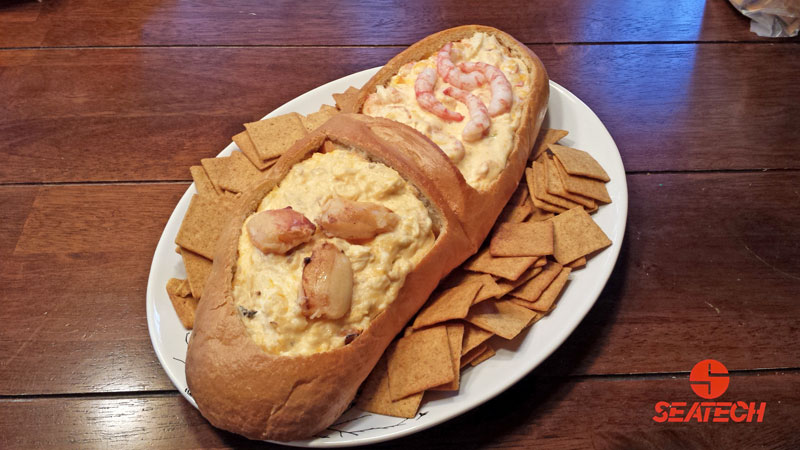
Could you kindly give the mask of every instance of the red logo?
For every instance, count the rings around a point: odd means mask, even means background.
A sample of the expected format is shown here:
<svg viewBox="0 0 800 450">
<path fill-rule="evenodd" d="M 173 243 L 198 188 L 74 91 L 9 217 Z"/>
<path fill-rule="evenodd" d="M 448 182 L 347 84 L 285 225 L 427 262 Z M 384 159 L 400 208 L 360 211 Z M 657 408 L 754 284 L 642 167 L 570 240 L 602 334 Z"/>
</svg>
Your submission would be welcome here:
<svg viewBox="0 0 800 450">
<path fill-rule="evenodd" d="M 765 414 L 766 402 L 747 402 L 741 400 L 724 402 L 710 401 L 694 402 L 690 404 L 685 401 L 678 401 L 674 402 L 660 401 L 655 404 L 655 415 L 652 420 L 659 423 L 670 422 L 679 422 L 683 423 L 694 422 L 702 423 L 709 422 L 762 422 Z M 721 362 L 711 359 L 706 359 L 696 364 L 692 370 L 689 377 L 690 386 L 697 396 L 707 400 L 713 400 L 723 395 L 729 386 L 730 380 L 727 368 Z"/>
<path fill-rule="evenodd" d="M 707 359 L 696 364 L 692 370 L 689 377 L 692 389 L 699 396 L 705 399 L 715 399 L 723 394 L 727 389 L 729 385 L 729 378 L 727 369 L 721 362 L 711 359 Z"/>
</svg>

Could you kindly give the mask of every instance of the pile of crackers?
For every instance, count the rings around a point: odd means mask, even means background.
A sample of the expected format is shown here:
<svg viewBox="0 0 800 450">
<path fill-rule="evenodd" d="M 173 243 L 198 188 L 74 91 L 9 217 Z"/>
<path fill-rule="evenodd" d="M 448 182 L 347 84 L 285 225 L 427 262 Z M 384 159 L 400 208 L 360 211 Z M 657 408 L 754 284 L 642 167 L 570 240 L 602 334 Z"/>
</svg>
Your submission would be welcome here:
<svg viewBox="0 0 800 450">
<path fill-rule="evenodd" d="M 410 418 L 416 416 L 425 391 L 458 391 L 461 370 L 482 363 L 496 354 L 491 339 L 511 340 L 553 310 L 571 272 L 586 266 L 587 258 L 610 245 L 611 241 L 589 215 L 601 204 L 611 202 L 605 184 L 610 179 L 600 165 L 586 152 L 556 144 L 568 133 L 562 130 L 544 130 L 540 135 L 531 157 L 531 167 L 526 169 L 526 183 L 521 183 L 504 210 L 482 249 L 444 280 L 401 337 L 390 346 L 364 384 L 356 405 L 367 411 L 387 415 Z"/>
<path fill-rule="evenodd" d="M 192 330 L 195 312 L 211 270 L 217 241 L 230 216 L 233 203 L 245 191 L 263 179 L 279 157 L 297 141 L 341 111 L 351 107 L 358 93 L 357 89 L 352 87 L 341 94 L 333 94 L 337 106 L 324 105 L 316 112 L 304 116 L 297 113 L 291 113 L 255 122 L 243 124 L 246 129 L 232 138 L 241 151 L 233 151 L 230 156 L 202 159 L 200 165 L 192 166 L 190 170 L 197 192 L 192 198 L 176 238 L 177 252 L 181 255 L 187 275 L 186 279 L 170 279 L 166 287 L 167 292 L 181 322 L 185 328 Z"/>
</svg>

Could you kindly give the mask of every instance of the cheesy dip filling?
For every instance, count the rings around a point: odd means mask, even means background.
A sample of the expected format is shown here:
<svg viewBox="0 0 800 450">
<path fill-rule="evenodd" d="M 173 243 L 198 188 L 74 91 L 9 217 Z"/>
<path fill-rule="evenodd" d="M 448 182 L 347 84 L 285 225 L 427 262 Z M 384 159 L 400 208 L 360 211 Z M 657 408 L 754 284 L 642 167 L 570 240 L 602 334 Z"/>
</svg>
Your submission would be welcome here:
<svg viewBox="0 0 800 450">
<path fill-rule="evenodd" d="M 386 86 L 381 86 L 365 100 L 363 112 L 368 115 L 387 118 L 409 125 L 424 134 L 439 146 L 460 170 L 469 185 L 479 190 L 487 189 L 505 167 L 514 143 L 514 135 L 520 123 L 524 98 L 528 97 L 531 90 L 530 69 L 522 59 L 511 56 L 509 50 L 500 44 L 494 36 L 479 32 L 470 37 L 447 44 L 437 53 L 424 60 L 409 63 L 401 67 Z"/>
<path fill-rule="evenodd" d="M 317 153 L 294 166 L 283 180 L 261 202 L 257 211 L 244 223 L 238 246 L 238 260 L 233 282 L 234 302 L 252 339 L 267 352 L 279 355 L 306 355 L 330 350 L 343 346 L 365 329 L 371 321 L 395 299 L 408 274 L 433 246 L 434 237 L 432 220 L 416 189 L 391 168 L 369 160 L 342 146 L 328 153 Z M 255 222 L 268 213 L 275 213 L 272 219 L 294 231 L 295 242 L 288 245 L 283 241 L 276 241 L 278 246 L 270 246 Z M 363 226 L 335 220 L 336 211 L 354 212 L 359 213 L 369 212 L 368 219 L 376 219 L 365 235 Z M 319 286 L 334 290 L 330 306 L 325 299 L 317 310 L 309 311 L 309 298 Z M 317 252 L 331 255 L 330 264 L 318 263 Z M 330 277 L 345 280 L 334 287 L 330 288 Z M 317 273 L 331 268 L 337 272 L 333 275 Z M 348 303 L 342 304 L 336 297 L 346 298 Z"/>
</svg>

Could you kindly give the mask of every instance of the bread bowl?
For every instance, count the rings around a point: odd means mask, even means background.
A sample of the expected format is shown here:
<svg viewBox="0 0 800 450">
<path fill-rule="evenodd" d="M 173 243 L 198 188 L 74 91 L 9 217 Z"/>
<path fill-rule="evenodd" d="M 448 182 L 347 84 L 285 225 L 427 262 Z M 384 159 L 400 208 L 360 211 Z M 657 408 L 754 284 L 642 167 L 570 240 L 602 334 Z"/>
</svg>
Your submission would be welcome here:
<svg viewBox="0 0 800 450">
<path fill-rule="evenodd" d="M 377 121 L 385 131 L 400 127 L 399 134 L 415 132 L 400 124 L 380 119 L 359 120 L 348 115 L 341 115 L 293 146 L 274 167 L 268 178 L 244 197 L 219 242 L 214 265 L 196 316 L 195 326 L 187 354 L 187 382 L 201 412 L 214 425 L 254 439 L 289 440 L 309 436 L 331 424 L 350 403 L 359 387 L 395 335 L 422 305 L 441 278 L 470 255 L 470 245 L 459 221 L 443 199 L 452 186 L 436 186 L 417 165 L 414 155 L 438 157 L 438 150 L 423 138 L 409 143 L 387 142 L 371 132 L 367 125 Z M 251 311 L 242 311 L 235 296 L 237 265 L 241 264 L 239 244 L 245 220 L 252 215 L 264 198 L 301 163 L 312 161 L 315 154 L 321 162 L 337 151 L 323 154 L 319 151 L 331 148 L 331 143 L 352 148 L 353 158 L 364 158 L 364 167 L 376 164 L 395 171 L 420 194 L 421 201 L 431 219 L 430 229 L 436 238 L 398 286 L 395 299 L 373 318 L 360 335 L 347 344 L 319 352 L 314 348 L 305 348 L 304 354 L 282 354 L 259 344 L 245 324 Z M 403 146 L 428 146 L 403 153 Z"/>
<path fill-rule="evenodd" d="M 480 244 L 523 174 L 531 147 L 534 143 L 546 111 L 549 95 L 548 76 L 540 60 L 529 48 L 501 30 L 481 25 L 465 25 L 435 33 L 419 41 L 394 57 L 363 86 L 350 111 L 370 115 L 376 115 L 400 121 L 416 129 L 439 144 L 446 154 L 452 154 L 441 141 L 448 138 L 431 128 L 439 124 L 450 137 L 468 122 L 469 111 L 462 103 L 443 93 L 450 85 L 439 76 L 435 89 L 436 98 L 465 117 L 461 122 L 445 124 L 434 115 L 414 105 L 412 85 L 423 68 L 437 66 L 439 53 L 448 43 L 452 43 L 452 53 L 457 54 L 460 43 L 472 44 L 472 51 L 461 51 L 462 62 L 499 62 L 495 56 L 485 54 L 498 50 L 506 55 L 499 64 L 511 83 L 514 91 L 514 102 L 510 112 L 493 117 L 489 134 L 493 133 L 498 124 L 513 115 L 515 125 L 506 130 L 509 134 L 506 153 L 500 153 L 489 162 L 498 164 L 491 171 L 491 179 L 478 179 L 475 168 L 481 161 L 480 157 L 485 145 L 471 155 L 469 143 L 462 141 L 466 151 L 465 158 L 454 163 L 459 170 L 463 192 L 461 196 L 448 198 L 451 207 L 462 222 L 474 245 Z M 390 114 L 370 108 L 370 102 L 376 95 L 390 87 L 398 87 L 403 97 L 399 102 L 391 102 L 390 106 L 405 104 L 412 118 L 400 114 Z M 490 82 L 472 91 L 490 107 Z M 507 68 L 516 63 L 520 72 L 527 71 L 522 91 L 514 84 L 523 73 L 511 74 Z M 486 136 L 477 144 L 490 144 Z M 395 85 L 399 78 L 406 78 L 400 86 Z"/>
<path fill-rule="evenodd" d="M 398 66 L 397 58 L 416 56 L 451 40 L 488 32 L 522 58 L 529 71 L 530 95 L 518 101 L 519 124 L 513 130 L 506 162 L 489 182 L 475 185 L 437 144 L 414 129 L 392 120 L 356 114 L 338 115 L 294 145 L 277 162 L 266 179 L 243 196 L 218 243 L 213 268 L 198 309 L 186 359 L 186 380 L 201 412 L 213 425 L 254 439 L 289 440 L 309 437 L 331 424 L 345 410 L 389 343 L 425 302 L 440 280 L 477 250 L 519 181 L 547 105 L 547 78 L 541 63 L 526 47 L 498 30 L 474 26 L 439 32 L 401 53 L 386 66 Z M 406 226 L 408 214 L 424 212 L 422 232 L 412 237 L 410 246 L 420 247 L 400 264 L 403 268 L 378 295 L 360 295 L 356 292 L 376 279 L 368 264 L 361 266 L 357 247 L 382 246 L 384 230 L 363 242 L 336 235 L 333 227 L 325 227 L 325 207 L 333 196 L 363 202 L 377 179 L 357 182 L 359 175 L 379 171 L 377 182 L 390 178 L 415 205 L 387 228 L 387 236 Z M 346 256 L 352 268 L 352 301 L 346 308 L 309 308 L 307 270 L 324 251 L 323 244 L 333 244 L 329 254 Z M 261 246 L 247 223 L 259 214 L 288 207 L 309 221 L 292 220 L 293 213 L 280 214 L 305 227 L 298 240 L 275 250 L 268 245 Z M 361 110 L 371 88 L 388 76 L 382 70 L 364 88 L 354 109 Z M 382 204 L 383 192 L 365 200 L 398 212 L 399 203 Z M 330 193 L 326 191 L 304 173 L 330 181 Z M 378 305 L 369 302 L 365 310 L 363 299 L 381 297 Z M 388 199 L 396 190 L 386 188 Z M 395 264 L 401 257 L 393 250 Z"/>
</svg>

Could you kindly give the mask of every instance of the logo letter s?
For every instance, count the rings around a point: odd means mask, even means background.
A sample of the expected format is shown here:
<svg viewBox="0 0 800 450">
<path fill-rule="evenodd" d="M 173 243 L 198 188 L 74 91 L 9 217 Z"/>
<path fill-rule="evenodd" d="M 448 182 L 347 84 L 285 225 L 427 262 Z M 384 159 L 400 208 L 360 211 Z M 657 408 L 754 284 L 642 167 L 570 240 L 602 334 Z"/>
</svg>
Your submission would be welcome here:
<svg viewBox="0 0 800 450">
<path fill-rule="evenodd" d="M 662 423 L 666 421 L 668 417 L 668 411 L 670 407 L 670 402 L 661 401 L 656 404 L 654 408 L 657 415 L 652 417 L 655 422 Z"/>
</svg>

